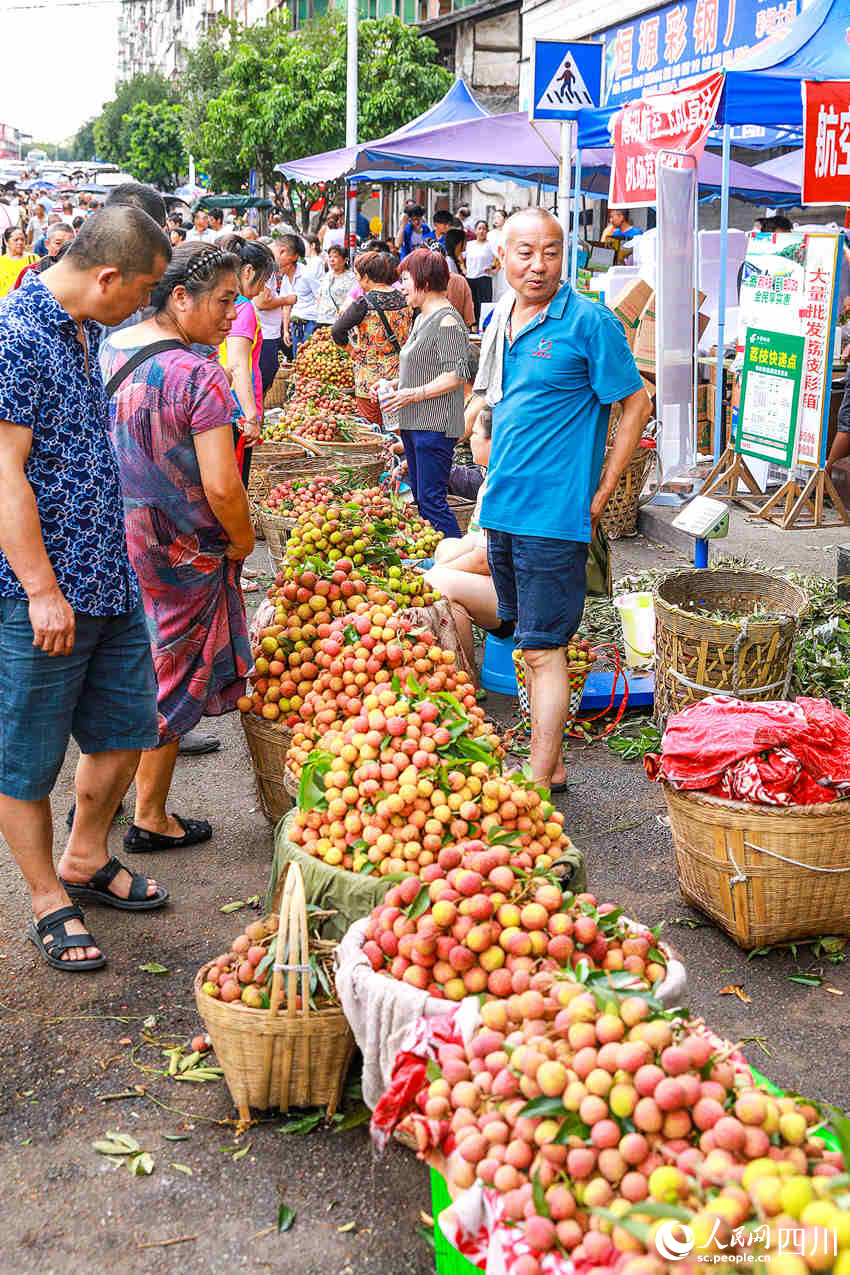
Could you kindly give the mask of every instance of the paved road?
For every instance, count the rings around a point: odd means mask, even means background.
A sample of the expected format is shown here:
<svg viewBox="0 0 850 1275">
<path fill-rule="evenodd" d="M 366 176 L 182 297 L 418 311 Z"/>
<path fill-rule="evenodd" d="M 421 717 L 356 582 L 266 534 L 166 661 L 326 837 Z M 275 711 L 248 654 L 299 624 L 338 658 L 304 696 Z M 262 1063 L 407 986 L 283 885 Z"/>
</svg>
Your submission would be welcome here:
<svg viewBox="0 0 850 1275">
<path fill-rule="evenodd" d="M 380 1161 L 373 1157 L 364 1128 L 297 1137 L 279 1132 L 280 1118 L 260 1124 L 241 1141 L 251 1149 L 238 1163 L 223 1148 L 233 1145 L 232 1111 L 224 1085 L 193 1086 L 153 1076 L 132 1065 L 155 1066 L 162 1057 L 156 1048 L 137 1049 L 144 1018 L 154 1015 L 156 1039 L 169 1042 L 198 1030 L 191 986 L 196 969 L 242 927 L 248 914 L 222 915 L 222 903 L 264 891 L 271 849 L 271 829 L 258 810 L 239 721 L 233 716 L 212 724 L 224 744 L 218 755 L 178 762 L 172 807 L 180 813 L 211 818 L 217 834 L 209 846 L 163 856 L 137 856 L 132 866 L 155 873 L 171 889 L 173 905 L 162 913 L 136 917 L 91 907 L 87 918 L 111 960 L 106 972 L 73 978 L 49 972 L 24 938 L 26 893 L 11 866 L 0 881 L 0 1172 L 3 1182 L 0 1275 L 113 1275 L 171 1275 L 266 1270 L 296 1275 L 429 1275 L 434 1262 L 416 1231 L 420 1210 L 429 1208 L 427 1172 L 409 1152 L 393 1146 Z M 620 762 L 600 744 L 569 749 L 569 790 L 562 802 L 572 836 L 586 852 L 592 890 L 627 906 L 646 922 L 668 921 L 667 934 L 688 964 L 692 1010 L 729 1038 L 760 1037 L 768 1055 L 754 1042 L 746 1047 L 749 1058 L 777 1082 L 850 1107 L 848 965 L 822 966 L 802 951 L 799 968 L 823 971 L 825 985 L 811 989 L 787 981 L 798 966 L 784 952 L 748 962 L 734 944 L 708 924 L 692 929 L 675 919 L 693 915 L 678 896 L 669 831 L 657 821 L 664 801 L 637 764 Z M 89 1144 L 110 1128 L 131 1132 L 156 1158 L 154 1175 L 136 1179 L 95 1153 Z M 636 541 L 619 554 L 618 568 L 643 565 L 656 551 Z M 70 754 L 56 790 L 56 809 L 63 814 L 71 800 L 73 758 Z M 281 1192 L 298 1217 L 289 1234 L 273 1232 Z M 150 1097 L 102 1102 L 101 1098 L 145 1083 Z M 490 709 L 503 726 L 510 718 L 510 704 L 494 696 Z M 749 1004 L 720 992 L 728 984 L 743 985 Z M 168 975 L 145 974 L 138 967 L 153 960 L 168 967 Z M 172 1247 L 138 1246 L 186 1236 L 198 1237 Z M 113 832 L 111 849 L 121 853 L 121 827 Z M 170 1142 L 162 1134 L 188 1132 L 187 1141 Z M 191 1177 L 172 1167 L 175 1162 L 192 1168 Z"/>
</svg>

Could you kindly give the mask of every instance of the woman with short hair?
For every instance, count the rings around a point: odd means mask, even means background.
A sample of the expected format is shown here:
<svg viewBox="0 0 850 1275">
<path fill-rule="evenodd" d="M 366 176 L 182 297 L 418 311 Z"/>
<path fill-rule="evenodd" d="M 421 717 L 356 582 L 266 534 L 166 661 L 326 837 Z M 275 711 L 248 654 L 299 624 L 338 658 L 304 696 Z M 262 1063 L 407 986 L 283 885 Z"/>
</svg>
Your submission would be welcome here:
<svg viewBox="0 0 850 1275">
<path fill-rule="evenodd" d="M 362 252 L 355 258 L 354 269 L 362 295 L 350 303 L 332 326 L 331 335 L 337 345 L 349 348 L 353 359 L 356 402 L 358 413 L 368 422 L 381 425 L 383 412 L 371 390 L 379 379 L 395 381 L 398 376 L 400 351 L 410 333 L 413 322 L 413 313 L 404 296 L 394 285 L 397 279 L 396 259 L 387 252 Z"/>
<path fill-rule="evenodd" d="M 469 376 L 469 333 L 461 315 L 448 300 L 449 269 L 444 255 L 436 251 L 418 248 L 402 261 L 401 286 L 410 307 L 420 310 L 400 357 L 398 389 L 382 404 L 384 412 L 397 413 L 408 469 L 408 477 L 420 514 L 446 536 L 460 538 L 460 528 L 447 500 L 449 476 L 455 444 L 464 434 L 464 385 Z"/>
<path fill-rule="evenodd" d="M 348 268 L 348 259 L 343 247 L 335 246 L 327 250 L 328 269 L 322 280 L 318 303 L 318 326 L 326 326 L 334 324 L 345 308 L 349 294 L 357 281 L 354 271 Z"/>
<path fill-rule="evenodd" d="M 162 850 L 202 843 L 213 835 L 209 822 L 168 814 L 166 806 L 180 739 L 197 725 L 201 718 L 235 710 L 252 659 L 239 580 L 242 563 L 254 547 L 248 498 L 237 471 L 232 428 L 232 397 L 226 375 L 217 362 L 192 352 L 191 346 L 215 347 L 228 337 L 240 292 L 240 259 L 204 243 L 192 242 L 176 246 L 170 263 L 151 296 L 153 316 L 138 324 L 113 331 L 101 348 L 100 360 L 110 405 L 110 437 L 118 462 L 124 499 L 127 550 L 140 584 L 158 683 L 159 745 L 143 754 L 136 775 L 136 815 L 123 843 L 128 851 Z"/>
<path fill-rule="evenodd" d="M 3 250 L 0 260 L 0 297 L 6 296 L 14 287 L 16 281 L 25 268 L 35 264 L 39 258 L 35 253 L 25 253 L 25 232 L 18 226 L 9 226 L 2 233 Z"/>
</svg>

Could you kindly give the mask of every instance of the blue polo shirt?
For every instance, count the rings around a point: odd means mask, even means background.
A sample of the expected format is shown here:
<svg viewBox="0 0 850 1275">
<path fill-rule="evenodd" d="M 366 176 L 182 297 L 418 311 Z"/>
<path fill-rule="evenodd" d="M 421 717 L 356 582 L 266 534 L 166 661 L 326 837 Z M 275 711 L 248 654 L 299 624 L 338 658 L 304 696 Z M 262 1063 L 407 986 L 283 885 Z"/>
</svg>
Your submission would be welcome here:
<svg viewBox="0 0 850 1275">
<path fill-rule="evenodd" d="M 575 293 L 565 282 L 547 307 L 511 341 L 505 336 L 501 399 L 493 408 L 493 431 L 487 484 L 480 521 L 485 528 L 532 536 L 590 543 L 590 506 L 602 472 L 610 404 L 640 390 L 642 383 L 620 322 L 608 308 Z"/>
</svg>

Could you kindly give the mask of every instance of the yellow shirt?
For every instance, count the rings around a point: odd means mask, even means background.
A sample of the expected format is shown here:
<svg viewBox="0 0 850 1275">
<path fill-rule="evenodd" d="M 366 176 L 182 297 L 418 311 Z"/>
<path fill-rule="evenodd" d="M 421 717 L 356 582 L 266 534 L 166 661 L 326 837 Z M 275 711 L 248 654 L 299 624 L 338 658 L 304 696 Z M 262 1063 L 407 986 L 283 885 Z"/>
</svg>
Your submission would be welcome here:
<svg viewBox="0 0 850 1275">
<path fill-rule="evenodd" d="M 37 255 L 30 253 L 17 258 L 10 258 L 7 254 L 0 255 L 0 297 L 7 295 L 13 288 L 18 276 L 25 267 L 35 264 L 39 259 Z"/>
</svg>

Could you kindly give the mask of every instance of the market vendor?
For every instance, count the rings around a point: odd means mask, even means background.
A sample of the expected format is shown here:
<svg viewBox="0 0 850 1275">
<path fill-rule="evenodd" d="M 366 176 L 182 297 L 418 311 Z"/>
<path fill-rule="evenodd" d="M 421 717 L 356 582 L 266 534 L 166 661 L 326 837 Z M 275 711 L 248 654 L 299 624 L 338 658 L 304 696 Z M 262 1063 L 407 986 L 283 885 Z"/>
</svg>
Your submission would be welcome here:
<svg viewBox="0 0 850 1275">
<path fill-rule="evenodd" d="M 485 336 L 475 388 L 493 408 L 493 442 L 480 523 L 487 531 L 489 565 L 497 589 L 499 619 L 516 622 L 516 645 L 524 652 L 531 702 L 531 765 L 535 778 L 558 788 L 566 782 L 561 745 L 569 708 L 569 684 L 564 648 L 578 628 L 584 608 L 588 547 L 606 506 L 650 416 L 651 407 L 619 320 L 604 306 L 582 297 L 560 279 L 564 233 L 556 219 L 541 207 L 514 214 L 505 225 L 504 270 L 511 291 L 496 308 Z M 603 465 L 610 404 L 622 403 L 622 418 L 607 464 Z"/>
<path fill-rule="evenodd" d="M 631 223 L 628 211 L 620 209 L 609 209 L 609 221 L 602 234 L 602 243 L 615 247 L 621 255 L 631 254 L 632 247 L 629 241 L 641 235 L 642 231 Z"/>
</svg>

